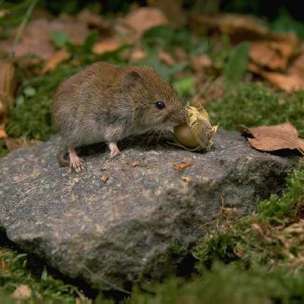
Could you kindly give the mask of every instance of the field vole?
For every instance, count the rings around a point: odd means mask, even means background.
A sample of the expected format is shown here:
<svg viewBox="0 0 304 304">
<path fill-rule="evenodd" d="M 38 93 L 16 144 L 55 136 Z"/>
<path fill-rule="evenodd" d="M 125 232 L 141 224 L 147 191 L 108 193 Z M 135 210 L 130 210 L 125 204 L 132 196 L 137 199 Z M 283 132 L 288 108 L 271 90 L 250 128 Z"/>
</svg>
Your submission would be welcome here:
<svg viewBox="0 0 304 304">
<path fill-rule="evenodd" d="M 185 112 L 172 87 L 157 74 L 153 69 L 144 67 L 120 67 L 102 62 L 98 62 L 89 66 L 77 74 L 64 81 L 57 90 L 54 97 L 53 110 L 53 117 L 55 125 L 59 130 L 62 140 L 62 151 L 57 155 L 60 165 L 68 165 L 77 172 L 83 170 L 83 162 L 76 153 L 75 147 L 101 142 L 106 142 L 113 157 L 120 153 L 117 142 L 126 137 L 143 133 L 150 130 L 168 129 L 185 122 Z M 69 160 L 64 160 L 64 155 L 68 152 Z"/>
</svg>

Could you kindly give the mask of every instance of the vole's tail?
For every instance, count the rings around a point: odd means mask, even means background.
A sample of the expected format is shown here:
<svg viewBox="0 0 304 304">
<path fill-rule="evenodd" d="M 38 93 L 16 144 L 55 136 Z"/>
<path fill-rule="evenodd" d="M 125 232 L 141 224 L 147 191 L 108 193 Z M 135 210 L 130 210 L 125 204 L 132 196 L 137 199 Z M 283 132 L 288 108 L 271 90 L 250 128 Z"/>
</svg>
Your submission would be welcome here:
<svg viewBox="0 0 304 304">
<path fill-rule="evenodd" d="M 57 159 L 59 164 L 61 167 L 65 167 L 69 166 L 69 162 L 70 163 L 68 158 L 67 156 L 66 158 L 67 154 L 65 150 L 60 150 L 57 155 Z"/>
</svg>

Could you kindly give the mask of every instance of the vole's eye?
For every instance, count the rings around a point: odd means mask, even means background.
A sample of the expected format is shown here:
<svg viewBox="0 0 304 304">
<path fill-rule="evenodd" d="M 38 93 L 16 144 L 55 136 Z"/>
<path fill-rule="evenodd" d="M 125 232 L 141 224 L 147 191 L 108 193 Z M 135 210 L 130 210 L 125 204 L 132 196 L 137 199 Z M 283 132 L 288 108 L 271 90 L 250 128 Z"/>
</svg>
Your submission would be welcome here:
<svg viewBox="0 0 304 304">
<path fill-rule="evenodd" d="M 156 103 L 155 101 L 155 106 L 160 110 L 165 108 L 166 106 L 164 101 L 157 101 Z"/>
</svg>

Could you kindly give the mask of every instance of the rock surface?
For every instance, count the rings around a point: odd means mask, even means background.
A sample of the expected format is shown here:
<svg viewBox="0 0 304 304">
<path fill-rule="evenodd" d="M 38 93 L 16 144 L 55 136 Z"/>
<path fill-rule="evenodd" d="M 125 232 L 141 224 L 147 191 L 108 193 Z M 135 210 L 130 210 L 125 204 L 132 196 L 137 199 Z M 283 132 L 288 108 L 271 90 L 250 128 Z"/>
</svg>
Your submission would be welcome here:
<svg viewBox="0 0 304 304">
<path fill-rule="evenodd" d="M 206 230 L 206 225 L 212 223 L 218 216 L 221 206 L 237 208 L 244 214 L 254 210 L 257 202 L 271 193 L 283 190 L 285 176 L 291 165 L 287 159 L 253 150 L 241 136 L 235 133 L 221 132 L 216 136 L 213 150 L 207 153 L 194 153 L 170 146 L 156 145 L 143 147 L 135 144 L 126 144 L 122 154 L 117 159 L 110 159 L 108 151 L 104 153 L 104 148 L 85 156 L 87 170 L 79 174 L 72 173 L 66 168 L 59 168 L 56 157 L 59 141 L 56 137 L 49 141 L 30 148 L 17 150 L 0 160 L 0 228 L 5 228 L 8 238 L 27 251 L 37 254 L 58 270 L 73 278 L 81 278 L 99 288 L 129 288 L 131 284 L 145 278 L 159 278 L 175 267 L 182 255 L 189 253 L 189 248 L 201 238 Z M 187 163 L 183 169 L 182 162 Z"/>
</svg>

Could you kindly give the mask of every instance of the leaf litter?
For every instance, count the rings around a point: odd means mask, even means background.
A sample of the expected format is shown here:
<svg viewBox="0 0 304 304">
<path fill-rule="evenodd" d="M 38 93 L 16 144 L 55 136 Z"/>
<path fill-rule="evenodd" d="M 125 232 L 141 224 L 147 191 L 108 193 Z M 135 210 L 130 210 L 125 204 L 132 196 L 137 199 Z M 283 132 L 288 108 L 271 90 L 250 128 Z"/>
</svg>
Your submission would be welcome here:
<svg viewBox="0 0 304 304">
<path fill-rule="evenodd" d="M 267 152 L 271 152 L 288 149 L 291 150 L 297 150 L 303 154 L 304 154 L 304 139 L 300 138 L 297 130 L 291 123 L 287 122 L 282 124 L 271 126 L 261 126 L 253 128 L 249 128 L 244 131 L 252 137 L 248 137 L 248 141 L 252 147 L 258 150 Z"/>
<path fill-rule="evenodd" d="M 15 97 L 15 93 L 17 85 L 15 67 L 13 63 L 14 62 L 1 60 L 0 63 L 0 139 L 3 139 L 7 137 L 5 130 L 5 126 L 9 109 L 13 105 Z"/>
</svg>

